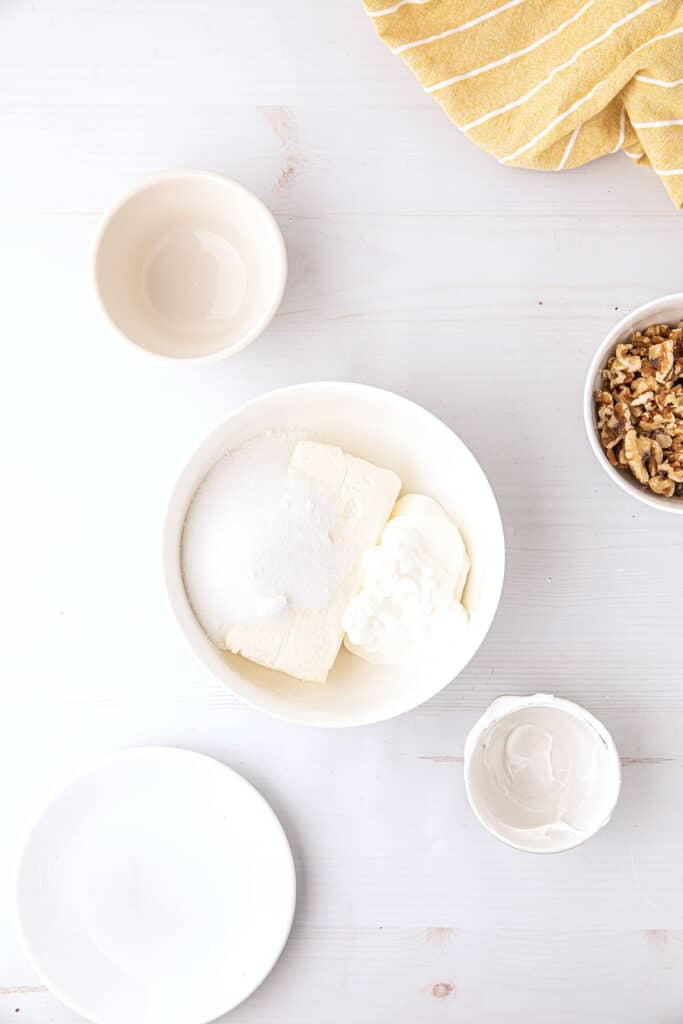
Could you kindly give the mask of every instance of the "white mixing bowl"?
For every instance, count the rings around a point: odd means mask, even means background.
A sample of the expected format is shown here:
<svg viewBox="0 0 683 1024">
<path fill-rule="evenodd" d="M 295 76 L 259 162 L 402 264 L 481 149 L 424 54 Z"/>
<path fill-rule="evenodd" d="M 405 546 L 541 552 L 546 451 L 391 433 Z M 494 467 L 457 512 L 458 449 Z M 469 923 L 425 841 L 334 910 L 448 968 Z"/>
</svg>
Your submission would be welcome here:
<svg viewBox="0 0 683 1024">
<path fill-rule="evenodd" d="M 326 726 L 350 726 L 382 721 L 409 710 L 432 698 L 463 670 L 482 642 L 495 616 L 504 578 L 504 535 L 496 500 L 482 469 L 461 440 L 443 423 L 422 408 L 395 394 L 352 383 L 311 383 L 270 392 L 236 410 L 204 440 L 181 473 L 169 502 L 163 541 L 164 574 L 172 608 L 183 635 L 204 665 L 222 682 L 251 705 L 282 718 L 301 723 Z M 439 501 L 463 533 L 472 565 L 463 599 L 471 620 L 465 641 L 451 660 L 401 666 L 372 665 L 342 649 L 325 685 L 301 682 L 216 648 L 199 624 L 187 599 L 181 568 L 182 533 L 187 511 L 195 492 L 209 470 L 226 452 L 269 430 L 303 428 L 320 441 L 337 445 L 350 453 L 397 472 L 403 483 L 403 492 L 424 493 Z"/>
</svg>

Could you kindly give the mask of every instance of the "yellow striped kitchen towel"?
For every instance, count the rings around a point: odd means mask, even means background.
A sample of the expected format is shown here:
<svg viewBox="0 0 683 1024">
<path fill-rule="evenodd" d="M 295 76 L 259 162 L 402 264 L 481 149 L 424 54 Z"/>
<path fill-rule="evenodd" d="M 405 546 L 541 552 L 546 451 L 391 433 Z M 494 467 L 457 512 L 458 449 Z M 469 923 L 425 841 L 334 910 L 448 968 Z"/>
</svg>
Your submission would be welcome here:
<svg viewBox="0 0 683 1024">
<path fill-rule="evenodd" d="M 427 92 L 437 99 L 461 131 L 504 164 L 542 170 L 563 170 L 622 149 L 632 160 L 655 169 L 678 207 L 683 207 L 683 0 L 421 0 L 363 0 L 381 38 L 409 65 Z"/>
</svg>

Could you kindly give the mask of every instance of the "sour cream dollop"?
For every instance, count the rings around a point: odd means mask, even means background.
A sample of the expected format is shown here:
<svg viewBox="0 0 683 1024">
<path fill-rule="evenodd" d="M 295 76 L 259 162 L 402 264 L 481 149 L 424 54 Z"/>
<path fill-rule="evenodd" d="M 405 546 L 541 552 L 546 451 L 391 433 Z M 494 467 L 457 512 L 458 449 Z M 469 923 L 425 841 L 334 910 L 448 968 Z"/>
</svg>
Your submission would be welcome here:
<svg viewBox="0 0 683 1024">
<path fill-rule="evenodd" d="M 597 832 L 609 819 L 618 797 L 621 777 L 619 757 L 613 742 L 604 725 L 577 704 L 546 694 L 537 694 L 530 697 L 502 697 L 494 701 L 468 736 L 465 746 L 465 781 L 470 802 L 483 824 L 497 836 L 512 845 L 528 851 L 551 852 L 571 848 Z"/>
<path fill-rule="evenodd" d="M 345 645 L 351 652 L 377 664 L 404 664 L 441 657 L 459 643 L 468 626 L 468 615 L 461 601 L 470 567 L 470 560 L 461 533 L 435 500 L 421 495 L 407 495 L 398 501 L 378 545 L 367 550 L 364 556 L 361 589 L 344 613 Z"/>
</svg>

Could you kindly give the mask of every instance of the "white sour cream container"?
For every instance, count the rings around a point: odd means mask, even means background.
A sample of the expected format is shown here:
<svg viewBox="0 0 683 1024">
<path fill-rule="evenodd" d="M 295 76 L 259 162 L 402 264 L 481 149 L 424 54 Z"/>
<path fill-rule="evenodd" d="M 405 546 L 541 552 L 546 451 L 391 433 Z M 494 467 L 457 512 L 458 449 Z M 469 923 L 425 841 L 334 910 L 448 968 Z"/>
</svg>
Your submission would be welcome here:
<svg viewBox="0 0 683 1024">
<path fill-rule="evenodd" d="M 471 730 L 465 743 L 464 764 L 466 790 L 472 809 L 486 829 L 506 844 L 527 852 L 561 852 L 577 846 L 596 833 L 609 821 L 617 802 L 621 785 L 621 769 L 619 756 L 609 732 L 601 722 L 578 704 L 545 693 L 531 696 L 503 696 L 494 701 Z"/>
</svg>

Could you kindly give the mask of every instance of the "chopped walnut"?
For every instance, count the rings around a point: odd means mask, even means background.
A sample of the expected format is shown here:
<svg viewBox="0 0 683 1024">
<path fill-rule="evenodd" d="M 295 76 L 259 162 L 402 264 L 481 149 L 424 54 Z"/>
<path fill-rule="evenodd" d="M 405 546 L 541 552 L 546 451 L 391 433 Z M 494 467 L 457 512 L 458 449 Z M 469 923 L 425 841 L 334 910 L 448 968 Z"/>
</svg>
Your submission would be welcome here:
<svg viewBox="0 0 683 1024">
<path fill-rule="evenodd" d="M 674 344 L 669 338 L 668 340 L 651 345 L 648 351 L 648 359 L 655 371 L 656 380 L 660 383 L 664 383 L 669 377 L 673 369 L 674 361 Z"/>
<path fill-rule="evenodd" d="M 654 391 L 648 388 L 647 382 L 642 379 L 638 381 L 635 381 L 633 387 L 637 384 L 641 383 L 646 386 L 633 394 L 637 394 L 630 403 L 634 407 L 642 406 L 647 407 L 650 403 L 654 401 L 655 396 Z"/>
<path fill-rule="evenodd" d="M 601 388 L 595 392 L 596 424 L 603 448 L 610 463 L 616 468 L 629 472 L 641 485 L 666 498 L 683 497 L 683 320 L 676 326 L 654 324 L 633 333 L 629 341 L 619 343 L 600 374 Z"/>
<path fill-rule="evenodd" d="M 635 374 L 640 371 L 642 361 L 641 357 L 633 353 L 633 346 L 629 344 L 621 344 L 616 346 L 616 354 L 614 358 L 614 366 L 618 369 L 622 369 Z"/>
<path fill-rule="evenodd" d="M 666 433 L 669 430 L 675 431 L 677 425 L 675 417 L 673 413 L 665 413 L 655 412 L 653 413 L 646 413 L 640 416 L 638 425 L 640 432 L 662 432 Z"/>
<path fill-rule="evenodd" d="M 675 492 L 675 483 L 671 480 L 657 475 L 649 479 L 648 484 L 650 488 L 654 493 L 667 497 L 673 497 Z"/>
<path fill-rule="evenodd" d="M 655 338 L 657 337 L 668 338 L 672 328 L 666 324 L 654 324 L 645 329 L 643 333 L 647 338 Z"/>
<path fill-rule="evenodd" d="M 667 396 L 667 403 L 678 418 L 683 418 L 683 386 L 678 384 L 669 390 Z"/>
<path fill-rule="evenodd" d="M 651 453 L 651 442 L 645 437 L 637 435 L 635 430 L 631 429 L 625 434 L 624 445 L 625 456 L 629 467 L 634 476 L 643 484 L 647 484 L 650 476 L 646 463 Z"/>
<path fill-rule="evenodd" d="M 631 426 L 631 414 L 628 405 L 622 402 L 618 402 L 613 406 L 600 406 L 599 423 L 601 416 L 603 421 L 601 425 L 601 439 L 606 450 L 611 449 L 623 439 Z"/>
<path fill-rule="evenodd" d="M 683 484 L 683 467 L 679 465 L 673 464 L 667 460 L 666 462 L 662 462 L 660 467 L 662 472 L 665 473 L 668 478 L 675 483 L 679 484 Z"/>
</svg>

